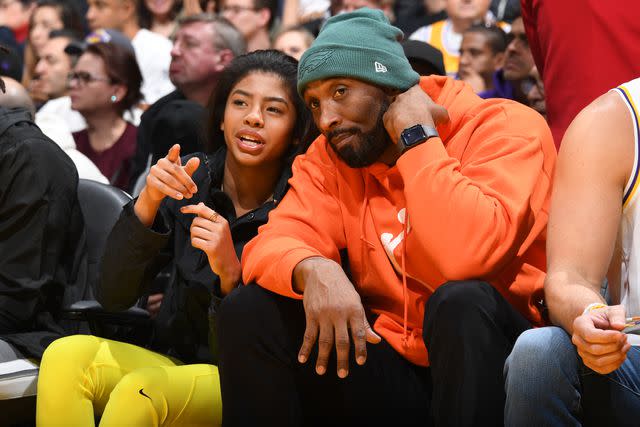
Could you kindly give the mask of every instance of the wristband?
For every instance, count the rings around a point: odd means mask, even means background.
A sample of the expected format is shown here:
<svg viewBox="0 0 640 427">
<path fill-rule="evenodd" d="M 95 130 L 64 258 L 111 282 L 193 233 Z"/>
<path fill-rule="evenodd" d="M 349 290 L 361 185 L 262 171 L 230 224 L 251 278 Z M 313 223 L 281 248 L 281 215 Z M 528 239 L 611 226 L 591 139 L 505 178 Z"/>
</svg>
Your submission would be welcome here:
<svg viewBox="0 0 640 427">
<path fill-rule="evenodd" d="M 584 315 L 585 314 L 596 309 L 608 307 L 608 305 L 603 303 L 598 302 L 596 303 L 592 303 L 587 306 L 584 310 L 582 314 Z"/>
</svg>

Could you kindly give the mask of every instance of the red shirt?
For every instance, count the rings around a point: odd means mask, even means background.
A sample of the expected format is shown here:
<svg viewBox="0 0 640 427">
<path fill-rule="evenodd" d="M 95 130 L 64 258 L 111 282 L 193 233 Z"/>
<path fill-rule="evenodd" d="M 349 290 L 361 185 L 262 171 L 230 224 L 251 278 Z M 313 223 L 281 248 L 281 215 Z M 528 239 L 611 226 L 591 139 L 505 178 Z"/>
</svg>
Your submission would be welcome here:
<svg viewBox="0 0 640 427">
<path fill-rule="evenodd" d="M 78 150 L 87 156 L 109 180 L 111 184 L 116 186 L 128 192 L 128 190 L 131 173 L 131 163 L 136 150 L 137 127 L 127 122 L 126 129 L 113 146 L 106 150 L 101 152 L 96 151 L 90 146 L 88 132 L 86 129 L 72 134 Z"/>
<path fill-rule="evenodd" d="M 637 0 L 604 1 L 600 0 L 521 0 L 522 14 L 531 50 L 545 86 L 547 115 L 556 146 L 559 147 L 565 131 L 576 115 L 593 100 L 613 87 L 640 76 L 640 5 Z"/>
</svg>

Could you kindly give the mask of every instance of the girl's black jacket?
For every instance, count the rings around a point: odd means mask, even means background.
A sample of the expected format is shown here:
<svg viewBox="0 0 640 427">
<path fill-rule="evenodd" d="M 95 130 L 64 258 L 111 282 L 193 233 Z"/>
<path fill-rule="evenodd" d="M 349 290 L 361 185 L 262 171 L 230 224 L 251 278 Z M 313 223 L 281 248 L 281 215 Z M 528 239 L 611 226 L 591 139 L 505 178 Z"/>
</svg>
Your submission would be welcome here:
<svg viewBox="0 0 640 427">
<path fill-rule="evenodd" d="M 283 197 L 288 188 L 288 180 L 291 176 L 291 163 L 295 154 L 290 155 L 274 191 L 274 200 L 268 201 L 256 209 L 237 218 L 232 202 L 226 194 L 221 191 L 226 148 L 222 147 L 212 155 L 198 153 L 183 159 L 183 165 L 189 157 L 198 156 L 202 162 L 192 177 L 199 190 L 191 199 L 177 200 L 166 198 L 162 203 L 151 229 L 141 224 L 134 212 L 134 201 L 127 204 L 109 236 L 101 268 L 101 277 L 96 294 L 98 301 L 108 310 L 122 310 L 134 305 L 138 299 L 145 294 L 157 273 L 170 264 L 170 278 L 159 313 L 154 322 L 151 349 L 176 358 L 185 363 L 215 363 L 215 358 L 209 349 L 209 326 L 208 313 L 210 305 L 216 305 L 221 297 L 219 277 L 213 273 L 204 252 L 191 246 L 190 227 L 194 215 L 181 213 L 179 209 L 183 206 L 203 202 L 228 220 L 236 254 L 240 260 L 244 245 L 257 234 L 258 227 L 266 223 L 269 213 Z M 214 335 L 212 346 L 216 347 Z"/>
</svg>

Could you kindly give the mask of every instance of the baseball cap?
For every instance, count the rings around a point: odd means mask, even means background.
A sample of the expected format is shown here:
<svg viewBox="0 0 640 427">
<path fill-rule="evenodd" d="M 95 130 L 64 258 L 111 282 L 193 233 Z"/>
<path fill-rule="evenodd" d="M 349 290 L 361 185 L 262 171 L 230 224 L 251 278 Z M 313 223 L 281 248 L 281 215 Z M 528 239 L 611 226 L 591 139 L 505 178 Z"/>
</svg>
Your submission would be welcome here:
<svg viewBox="0 0 640 427">
<path fill-rule="evenodd" d="M 72 42 L 67 45 L 64 50 L 68 55 L 78 55 L 82 54 L 88 45 L 102 42 L 105 43 L 113 43 L 121 46 L 135 54 L 133 46 L 128 38 L 122 33 L 113 29 L 98 29 L 87 35 L 84 40 L 79 42 L 77 41 Z"/>
</svg>

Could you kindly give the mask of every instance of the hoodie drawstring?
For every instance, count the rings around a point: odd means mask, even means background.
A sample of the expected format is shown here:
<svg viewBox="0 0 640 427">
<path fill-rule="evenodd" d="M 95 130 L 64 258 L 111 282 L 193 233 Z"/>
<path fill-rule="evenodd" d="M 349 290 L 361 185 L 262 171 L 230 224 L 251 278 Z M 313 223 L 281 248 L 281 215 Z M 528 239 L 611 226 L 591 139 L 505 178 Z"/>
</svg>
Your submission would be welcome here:
<svg viewBox="0 0 640 427">
<path fill-rule="evenodd" d="M 406 273 L 405 262 L 407 254 L 406 252 L 407 232 L 409 224 L 409 217 L 408 210 L 405 210 L 405 220 L 403 226 L 402 254 L 401 268 L 402 270 L 403 296 L 403 303 L 404 307 L 403 318 L 403 332 L 402 343 L 404 347 L 408 347 L 408 298 L 407 277 Z"/>
</svg>

